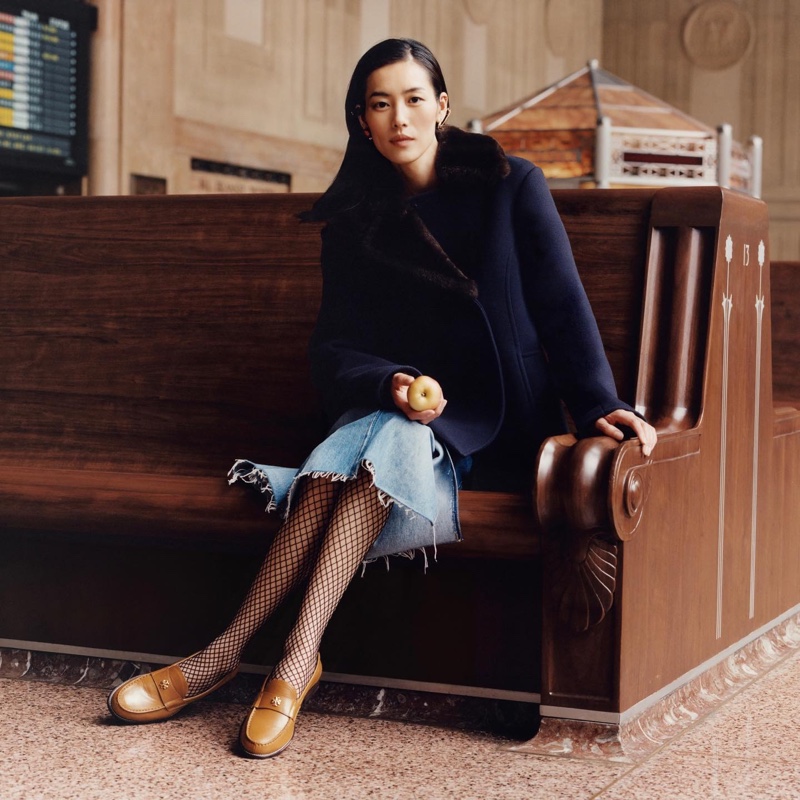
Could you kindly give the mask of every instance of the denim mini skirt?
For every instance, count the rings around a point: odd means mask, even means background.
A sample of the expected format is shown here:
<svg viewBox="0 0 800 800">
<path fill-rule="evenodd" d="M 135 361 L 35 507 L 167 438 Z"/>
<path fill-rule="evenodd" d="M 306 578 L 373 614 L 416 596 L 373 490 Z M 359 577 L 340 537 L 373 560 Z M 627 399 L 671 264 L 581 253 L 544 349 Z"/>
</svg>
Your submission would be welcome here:
<svg viewBox="0 0 800 800">
<path fill-rule="evenodd" d="M 365 558 L 369 561 L 392 555 L 413 556 L 416 550 L 431 546 L 435 549 L 438 544 L 460 541 L 462 537 L 458 517 L 458 477 L 451 457 L 446 447 L 437 440 L 429 427 L 410 420 L 399 411 L 356 411 L 349 412 L 337 421 L 327 436 L 311 453 L 299 468 L 265 465 L 241 459 L 235 462 L 228 475 L 230 485 L 237 481 L 252 485 L 269 497 L 267 511 L 276 511 L 286 517 L 291 509 L 292 497 L 299 478 L 305 477 L 343 481 L 355 479 L 360 468 L 370 471 L 381 502 L 390 507 L 387 522 Z"/>
</svg>

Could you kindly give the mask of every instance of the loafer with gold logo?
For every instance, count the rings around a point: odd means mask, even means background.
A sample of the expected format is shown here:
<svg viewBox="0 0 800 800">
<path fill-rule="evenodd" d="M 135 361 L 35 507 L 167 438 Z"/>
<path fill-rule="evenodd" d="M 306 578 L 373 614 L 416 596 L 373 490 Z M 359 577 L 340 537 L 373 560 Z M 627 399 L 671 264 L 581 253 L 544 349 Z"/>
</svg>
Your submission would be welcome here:
<svg viewBox="0 0 800 800">
<path fill-rule="evenodd" d="M 305 699 L 317 688 L 322 672 L 321 660 L 317 655 L 317 663 L 314 673 L 299 697 L 295 689 L 288 683 L 280 679 L 267 679 L 264 684 L 248 716 L 241 725 L 240 742 L 246 754 L 259 758 L 267 758 L 275 756 L 282 752 L 292 740 L 297 716 Z"/>
<path fill-rule="evenodd" d="M 108 698 L 108 708 L 117 719 L 131 723 L 145 723 L 161 721 L 172 717 L 188 705 L 207 696 L 229 681 L 237 674 L 238 668 L 225 675 L 206 691 L 187 698 L 188 690 L 186 680 L 180 669 L 181 662 L 130 679 L 115 689 Z"/>
</svg>

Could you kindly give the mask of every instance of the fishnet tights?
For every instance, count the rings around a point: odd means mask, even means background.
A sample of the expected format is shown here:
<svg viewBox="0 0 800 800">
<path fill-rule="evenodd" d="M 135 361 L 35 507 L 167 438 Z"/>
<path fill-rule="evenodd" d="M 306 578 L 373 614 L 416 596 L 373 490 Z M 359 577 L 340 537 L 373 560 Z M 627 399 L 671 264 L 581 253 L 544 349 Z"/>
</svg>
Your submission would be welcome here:
<svg viewBox="0 0 800 800">
<path fill-rule="evenodd" d="M 241 607 L 227 629 L 206 648 L 179 665 L 187 681 L 189 697 L 204 692 L 223 676 L 238 666 L 245 645 L 294 587 L 310 575 L 297 621 L 286 642 L 282 658 L 272 675 L 287 681 L 300 693 L 312 675 L 316 665 L 316 657 L 325 628 L 358 566 L 381 531 L 389 514 L 389 509 L 381 503 L 369 472 L 362 469 L 355 480 L 344 483 L 321 479 L 306 479 L 291 513 L 279 531 Z"/>
<path fill-rule="evenodd" d="M 324 479 L 307 479 L 299 489 L 300 494 L 290 514 L 280 529 L 238 612 L 225 631 L 203 650 L 179 664 L 188 684 L 188 696 L 193 696 L 207 690 L 222 677 L 238 666 L 244 646 L 284 599 L 309 573 L 318 553 L 324 533 L 344 484 Z"/>
<path fill-rule="evenodd" d="M 372 476 L 365 470 L 361 470 L 356 480 L 346 483 L 331 518 L 307 587 L 297 620 L 286 642 L 282 658 L 274 670 L 272 676 L 287 681 L 300 693 L 313 674 L 322 635 L 350 580 L 384 526 L 390 509 L 382 504 L 372 483 Z"/>
</svg>

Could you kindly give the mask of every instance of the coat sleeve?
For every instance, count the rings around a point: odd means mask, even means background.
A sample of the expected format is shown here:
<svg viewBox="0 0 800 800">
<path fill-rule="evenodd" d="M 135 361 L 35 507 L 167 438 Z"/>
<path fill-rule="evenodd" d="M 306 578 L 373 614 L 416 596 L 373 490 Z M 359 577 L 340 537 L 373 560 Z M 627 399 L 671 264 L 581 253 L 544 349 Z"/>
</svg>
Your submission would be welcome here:
<svg viewBox="0 0 800 800">
<path fill-rule="evenodd" d="M 619 399 L 595 318 L 579 276 L 567 235 L 542 171 L 538 167 L 531 170 L 521 184 L 516 198 L 514 226 L 516 242 L 519 252 L 525 298 L 547 359 L 549 369 L 557 388 L 573 419 L 579 435 L 597 434 L 593 424 L 601 417 L 617 409 L 635 410 Z"/>
<path fill-rule="evenodd" d="M 380 316 L 375 303 L 369 301 L 351 266 L 352 249 L 342 242 L 342 236 L 323 229 L 321 258 L 323 278 L 322 300 L 317 321 L 310 342 L 309 351 L 312 381 L 322 396 L 327 413 L 333 419 L 352 409 L 395 408 L 391 394 L 391 378 L 397 371 L 417 376 L 421 373 L 414 366 L 395 363 L 378 352 Z"/>
</svg>

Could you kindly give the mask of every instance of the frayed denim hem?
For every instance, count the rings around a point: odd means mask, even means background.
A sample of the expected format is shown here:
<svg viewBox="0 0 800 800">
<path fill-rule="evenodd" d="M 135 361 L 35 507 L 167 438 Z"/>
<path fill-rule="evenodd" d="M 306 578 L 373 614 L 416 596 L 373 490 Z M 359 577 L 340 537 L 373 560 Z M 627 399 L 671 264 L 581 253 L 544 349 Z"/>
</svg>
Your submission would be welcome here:
<svg viewBox="0 0 800 800">
<path fill-rule="evenodd" d="M 265 512 L 271 513 L 279 510 L 279 504 L 276 499 L 272 484 L 266 471 L 249 460 L 237 459 L 228 474 L 228 484 L 231 485 L 238 481 L 254 486 L 260 493 L 268 495 L 269 499 Z M 350 475 L 333 472 L 311 471 L 296 475 L 286 496 L 285 507 L 281 513 L 282 519 L 288 518 L 290 512 L 295 489 L 300 479 L 305 478 L 345 482 L 356 479 L 356 475 Z M 384 559 L 387 572 L 390 568 L 389 557 L 405 558 L 413 561 L 418 552 L 422 554 L 425 573 L 428 569 L 429 561 L 426 547 L 417 547 L 405 551 L 363 559 L 361 575 L 362 578 L 368 565 Z M 415 519 L 417 515 L 414 510 L 404 505 L 378 488 L 375 483 L 375 467 L 369 460 L 363 460 L 361 467 L 367 470 L 372 477 L 372 486 L 376 488 L 379 501 L 385 508 L 397 507 L 402 508 L 409 519 Z M 434 563 L 438 558 L 435 522 L 432 526 Z"/>
</svg>

